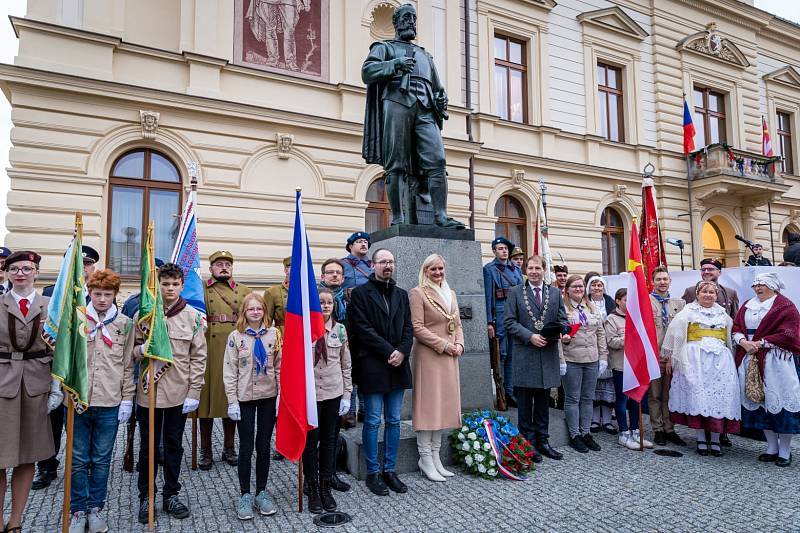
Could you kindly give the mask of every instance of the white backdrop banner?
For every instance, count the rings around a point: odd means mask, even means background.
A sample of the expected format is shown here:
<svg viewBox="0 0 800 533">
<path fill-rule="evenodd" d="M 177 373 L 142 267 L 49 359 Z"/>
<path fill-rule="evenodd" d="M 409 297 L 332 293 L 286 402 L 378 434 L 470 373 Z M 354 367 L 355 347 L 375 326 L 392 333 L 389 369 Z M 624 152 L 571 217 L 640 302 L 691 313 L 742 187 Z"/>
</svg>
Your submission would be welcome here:
<svg viewBox="0 0 800 533">
<path fill-rule="evenodd" d="M 723 285 L 736 291 L 741 306 L 754 295 L 751 285 L 756 274 L 760 272 L 775 272 L 787 287 L 781 292 L 796 305 L 800 304 L 800 267 L 752 267 L 723 268 L 719 282 Z M 701 279 L 700 270 L 687 270 L 685 271 L 670 271 L 672 282 L 670 290 L 671 298 L 681 298 L 686 288 L 694 285 Z M 627 273 L 606 277 L 607 283 L 607 293 L 613 297 L 617 289 L 627 286 Z"/>
</svg>

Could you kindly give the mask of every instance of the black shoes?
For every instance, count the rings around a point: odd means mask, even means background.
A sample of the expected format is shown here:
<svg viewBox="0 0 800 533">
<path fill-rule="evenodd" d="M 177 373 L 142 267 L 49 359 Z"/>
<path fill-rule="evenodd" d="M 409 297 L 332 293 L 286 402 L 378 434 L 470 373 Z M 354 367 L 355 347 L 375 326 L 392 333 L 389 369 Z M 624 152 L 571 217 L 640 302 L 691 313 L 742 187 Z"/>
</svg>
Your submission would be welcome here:
<svg viewBox="0 0 800 533">
<path fill-rule="evenodd" d="M 200 470 L 206 471 L 212 469 L 213 461 L 211 449 L 205 448 L 201 448 L 200 451 L 198 463 L 198 466 Z"/>
<path fill-rule="evenodd" d="M 277 461 L 281 461 L 284 460 L 284 456 L 281 454 L 276 450 L 275 450 L 272 455 L 272 459 Z"/>
<path fill-rule="evenodd" d="M 601 447 L 596 442 L 591 435 L 588 434 L 583 436 L 583 440 L 587 448 L 593 451 L 601 451 Z"/>
<path fill-rule="evenodd" d="M 319 494 L 321 501 L 322 506 L 326 512 L 331 512 L 337 510 L 337 504 L 331 493 L 331 483 L 329 479 L 321 479 L 319 487 Z"/>
<path fill-rule="evenodd" d="M 787 467 L 791 466 L 792 460 L 792 456 L 791 453 L 788 459 L 783 459 L 785 458 L 778 457 L 775 462 L 775 465 L 779 467 Z"/>
<path fill-rule="evenodd" d="M 389 494 L 389 490 L 386 485 L 382 479 L 380 474 L 376 473 L 374 474 L 368 474 L 366 480 L 366 484 L 369 490 L 374 494 L 380 496 L 386 496 Z"/>
<path fill-rule="evenodd" d="M 334 473 L 330 480 L 330 485 L 333 490 L 340 492 L 346 492 L 350 490 L 351 486 L 346 482 L 340 479 L 337 474 Z"/>
<path fill-rule="evenodd" d="M 508 407 L 511 408 L 516 408 L 519 406 L 518 405 L 514 397 L 510 394 L 506 393 L 506 402 Z"/>
<path fill-rule="evenodd" d="M 537 441 L 535 446 L 536 450 L 543 456 L 555 460 L 560 460 L 563 458 L 563 454 L 553 449 L 549 443 L 547 439 L 541 439 Z"/>
<path fill-rule="evenodd" d="M 49 486 L 53 481 L 57 479 L 57 472 L 44 469 L 38 469 L 32 483 L 32 490 L 40 490 L 45 488 Z"/>
<path fill-rule="evenodd" d="M 602 427 L 605 432 L 611 435 L 616 435 L 618 434 L 618 430 L 610 423 L 605 423 Z"/>
<path fill-rule="evenodd" d="M 671 443 L 680 446 L 686 446 L 687 444 L 678 434 L 673 431 L 671 432 L 666 432 L 665 435 L 666 440 Z"/>
<path fill-rule="evenodd" d="M 230 448 L 225 448 L 222 454 L 222 460 L 232 466 L 238 466 L 238 455 L 233 447 Z"/>
<path fill-rule="evenodd" d="M 190 510 L 185 504 L 180 501 L 178 495 L 172 495 L 164 501 L 164 510 L 175 518 L 180 519 L 184 519 L 190 516 Z"/>
<path fill-rule="evenodd" d="M 145 499 L 140 501 L 138 516 L 138 522 L 142 524 L 148 524 L 149 514 L 149 499 Z"/>
<path fill-rule="evenodd" d="M 588 453 L 589 449 L 587 445 L 581 435 L 577 435 L 574 437 L 570 438 L 569 445 L 574 449 L 580 453 Z"/>
<path fill-rule="evenodd" d="M 601 427 L 600 423 L 596 422 L 592 422 L 590 426 L 590 433 L 598 433 L 601 431 Z"/>
<path fill-rule="evenodd" d="M 715 443 L 713 442 L 709 444 L 708 454 L 713 457 L 721 457 L 722 455 L 720 444 L 722 443 Z"/>
<path fill-rule="evenodd" d="M 323 510 L 322 501 L 320 497 L 320 486 L 318 480 L 314 479 L 310 479 L 308 484 L 309 490 L 307 497 L 307 503 L 308 511 L 313 514 L 320 514 Z"/>
<path fill-rule="evenodd" d="M 408 491 L 407 487 L 399 478 L 394 471 L 390 472 L 383 472 L 383 480 L 387 487 L 393 491 L 397 493 L 405 493 Z"/>
<path fill-rule="evenodd" d="M 724 433 L 720 435 L 719 445 L 726 447 L 730 447 L 733 445 L 732 444 L 727 434 Z"/>
<path fill-rule="evenodd" d="M 665 432 L 661 431 L 655 431 L 654 434 L 654 443 L 659 446 L 665 446 L 667 441 Z"/>
<path fill-rule="evenodd" d="M 698 455 L 703 456 L 707 456 L 709 455 L 708 446 L 707 448 L 708 443 L 704 441 L 697 441 L 697 451 Z M 701 445 L 706 447 L 702 448 L 701 449 Z"/>
<path fill-rule="evenodd" d="M 776 462 L 778 458 L 778 454 L 776 454 L 762 453 L 762 454 L 758 456 L 758 461 L 761 462 Z"/>
</svg>

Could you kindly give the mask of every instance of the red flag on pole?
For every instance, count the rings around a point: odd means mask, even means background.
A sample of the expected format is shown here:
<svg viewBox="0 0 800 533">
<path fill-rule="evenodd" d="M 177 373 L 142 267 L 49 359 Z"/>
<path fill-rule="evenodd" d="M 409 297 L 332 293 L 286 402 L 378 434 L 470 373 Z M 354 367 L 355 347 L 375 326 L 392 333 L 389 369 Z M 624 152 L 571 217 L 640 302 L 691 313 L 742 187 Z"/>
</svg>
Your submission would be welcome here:
<svg viewBox="0 0 800 533">
<path fill-rule="evenodd" d="M 642 259 L 637 230 L 634 224 L 631 233 L 630 250 L 628 270 L 626 326 L 625 330 L 624 351 L 623 392 L 629 397 L 640 403 L 647 390 L 651 381 L 660 377 L 657 339 L 653 312 L 645 282 Z"/>
<path fill-rule="evenodd" d="M 647 292 L 652 292 L 652 272 L 657 267 L 667 265 L 666 258 L 655 201 L 654 183 L 652 179 L 648 177 L 643 179 L 642 190 L 642 212 L 640 226 L 640 241 L 643 269 Z"/>
</svg>

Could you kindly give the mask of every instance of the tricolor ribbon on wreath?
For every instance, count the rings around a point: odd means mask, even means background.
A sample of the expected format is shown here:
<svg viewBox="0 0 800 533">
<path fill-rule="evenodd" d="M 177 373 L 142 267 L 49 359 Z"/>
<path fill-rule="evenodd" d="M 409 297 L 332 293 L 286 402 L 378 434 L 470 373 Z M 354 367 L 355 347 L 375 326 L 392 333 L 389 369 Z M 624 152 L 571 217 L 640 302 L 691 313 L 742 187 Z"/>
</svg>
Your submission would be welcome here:
<svg viewBox="0 0 800 533">
<path fill-rule="evenodd" d="M 498 439 L 496 435 L 492 424 L 489 419 L 484 419 L 483 422 L 487 435 L 487 441 L 489 442 L 493 454 L 497 463 L 498 470 L 502 476 L 508 479 L 516 481 L 525 481 L 529 478 L 526 476 L 518 476 L 512 473 L 509 469 L 504 466 L 502 461 L 503 457 L 501 447 L 507 449 L 507 446 Z M 513 453 L 509 455 L 513 457 Z"/>
</svg>

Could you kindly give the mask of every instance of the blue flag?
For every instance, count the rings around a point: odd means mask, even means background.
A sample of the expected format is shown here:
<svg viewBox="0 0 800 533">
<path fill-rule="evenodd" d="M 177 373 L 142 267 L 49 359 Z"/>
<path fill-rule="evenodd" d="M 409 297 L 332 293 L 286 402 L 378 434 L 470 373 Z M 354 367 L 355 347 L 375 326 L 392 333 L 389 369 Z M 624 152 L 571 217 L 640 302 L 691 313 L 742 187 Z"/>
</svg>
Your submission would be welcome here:
<svg viewBox="0 0 800 533">
<path fill-rule="evenodd" d="M 189 195 L 181 217 L 180 228 L 171 260 L 175 264 L 181 267 L 184 273 L 184 286 L 181 295 L 190 305 L 205 317 L 206 311 L 200 267 L 199 253 L 197 237 L 196 200 L 196 191 L 192 190 Z"/>
</svg>

